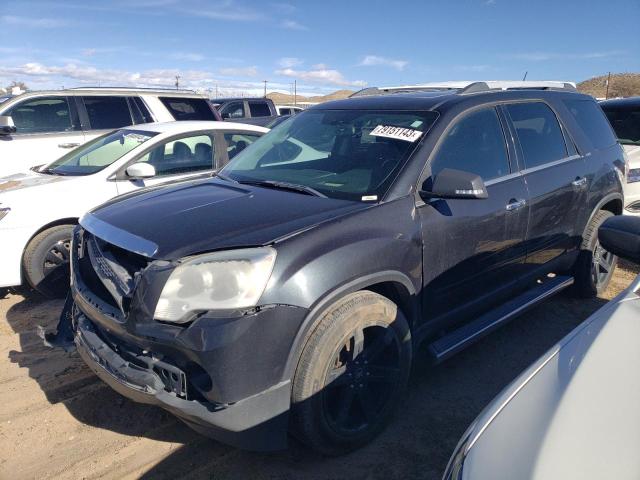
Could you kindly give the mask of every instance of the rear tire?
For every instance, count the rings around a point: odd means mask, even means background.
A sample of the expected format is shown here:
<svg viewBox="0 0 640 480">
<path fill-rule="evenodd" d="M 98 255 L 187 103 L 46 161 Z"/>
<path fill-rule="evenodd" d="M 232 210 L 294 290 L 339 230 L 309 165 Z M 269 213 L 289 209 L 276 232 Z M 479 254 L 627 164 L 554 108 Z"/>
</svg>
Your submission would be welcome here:
<svg viewBox="0 0 640 480">
<path fill-rule="evenodd" d="M 64 297 L 69 289 L 69 252 L 74 225 L 58 225 L 45 230 L 36 235 L 28 244 L 23 255 L 23 270 L 27 281 L 30 286 L 46 297 L 53 298 Z"/>
<path fill-rule="evenodd" d="M 613 213 L 605 210 L 601 210 L 596 213 L 587 227 L 584 234 L 578 259 L 574 267 L 574 275 L 575 281 L 573 291 L 578 297 L 585 298 L 595 297 L 605 291 L 613 275 L 618 259 L 615 255 L 605 250 L 600 244 L 598 240 L 598 230 L 604 221 L 614 215 Z"/>
<path fill-rule="evenodd" d="M 361 291 L 347 295 L 328 309 L 305 345 L 293 380 L 292 397 L 292 433 L 313 449 L 325 455 L 337 455 L 349 452 L 369 442 L 384 429 L 401 400 L 409 377 L 412 352 L 410 331 L 405 317 L 395 304 L 385 297 L 369 291 Z"/>
</svg>

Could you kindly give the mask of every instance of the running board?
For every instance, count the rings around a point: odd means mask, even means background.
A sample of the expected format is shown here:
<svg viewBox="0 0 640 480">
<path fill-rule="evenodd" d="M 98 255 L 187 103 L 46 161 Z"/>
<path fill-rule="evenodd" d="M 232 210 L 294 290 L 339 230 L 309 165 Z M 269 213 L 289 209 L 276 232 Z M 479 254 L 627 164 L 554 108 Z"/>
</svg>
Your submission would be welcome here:
<svg viewBox="0 0 640 480">
<path fill-rule="evenodd" d="M 568 287 L 574 283 L 574 278 L 569 276 L 558 276 L 544 280 L 544 282 L 481 316 L 469 323 L 449 333 L 430 344 L 428 349 L 435 362 L 439 363 L 452 356 L 483 337 L 539 303 L 543 300 Z"/>
</svg>

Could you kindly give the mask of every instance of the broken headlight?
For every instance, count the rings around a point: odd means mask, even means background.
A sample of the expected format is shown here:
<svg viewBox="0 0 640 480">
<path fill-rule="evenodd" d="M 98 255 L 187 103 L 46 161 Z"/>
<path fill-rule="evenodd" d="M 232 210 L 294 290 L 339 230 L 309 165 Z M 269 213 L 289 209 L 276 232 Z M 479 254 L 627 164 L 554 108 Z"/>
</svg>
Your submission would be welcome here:
<svg viewBox="0 0 640 480">
<path fill-rule="evenodd" d="M 255 306 L 263 292 L 271 275 L 277 252 L 271 247 L 242 249 L 216 252 L 187 258 L 182 261 L 171 274 L 163 289 L 155 310 L 154 319 L 161 321 L 184 323 L 190 321 L 195 313 L 210 310 L 237 309 L 247 308 Z"/>
</svg>

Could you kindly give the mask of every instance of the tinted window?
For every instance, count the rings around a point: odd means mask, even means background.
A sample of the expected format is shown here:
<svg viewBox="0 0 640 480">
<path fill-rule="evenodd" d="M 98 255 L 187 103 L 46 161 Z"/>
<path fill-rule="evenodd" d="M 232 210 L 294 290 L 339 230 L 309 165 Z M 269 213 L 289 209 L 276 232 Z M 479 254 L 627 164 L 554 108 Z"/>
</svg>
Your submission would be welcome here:
<svg viewBox="0 0 640 480">
<path fill-rule="evenodd" d="M 230 132 L 223 134 L 227 145 L 227 149 L 228 159 L 230 160 L 260 137 L 260 135 L 256 133 L 239 133 Z"/>
<path fill-rule="evenodd" d="M 191 98 L 180 98 L 160 97 L 160 99 L 176 120 L 216 120 L 216 118 L 208 103 L 205 99 Z"/>
<path fill-rule="evenodd" d="M 271 116 L 271 112 L 268 103 L 264 102 L 249 102 L 249 106 L 251 117 L 256 117 Z"/>
<path fill-rule="evenodd" d="M 595 149 L 602 149 L 611 146 L 617 142 L 610 125 L 598 104 L 590 100 L 565 100 L 564 102 L 567 107 L 593 145 Z"/>
<path fill-rule="evenodd" d="M 491 108 L 477 111 L 466 116 L 455 124 L 448 132 L 437 152 L 432 164 L 432 174 L 436 175 L 445 168 L 455 169 L 477 174 L 487 181 L 510 173 L 509 163 L 503 131 L 495 109 Z"/>
<path fill-rule="evenodd" d="M 615 106 L 601 105 L 604 111 L 621 144 L 640 144 L 640 106 Z"/>
<path fill-rule="evenodd" d="M 244 102 L 232 102 L 222 106 L 220 110 L 221 115 L 223 115 L 223 118 L 244 118 L 245 116 L 244 106 Z"/>
<path fill-rule="evenodd" d="M 131 125 L 132 121 L 128 105 L 125 97 L 96 96 L 94 97 L 83 97 L 84 104 L 88 115 L 90 124 L 92 129 L 112 129 Z"/>
<path fill-rule="evenodd" d="M 257 182 L 268 180 L 297 184 L 310 187 L 330 197 L 361 201 L 375 201 L 380 200 L 437 117 L 437 113 L 428 111 L 414 112 L 410 111 L 338 110 L 319 109 L 307 111 L 289 118 L 239 153 L 223 170 L 225 174 L 240 182 Z"/>
<path fill-rule="evenodd" d="M 182 138 L 160 145 L 145 155 L 138 161 L 143 161 L 148 162 L 154 166 L 157 176 L 182 174 L 187 173 L 210 170 L 213 168 L 213 163 L 214 145 L 211 139 L 208 135 L 198 135 L 196 136 Z"/>
<path fill-rule="evenodd" d="M 531 168 L 567 157 L 567 152 L 563 134 L 555 114 L 546 104 L 539 102 L 513 104 L 506 106 L 515 128 L 522 151 L 526 168 Z"/>
<path fill-rule="evenodd" d="M 11 108 L 5 115 L 10 115 L 12 118 L 18 133 L 31 133 L 62 132 L 74 130 L 72 123 L 69 104 L 66 97 L 42 97 L 35 99 L 27 100 Z"/>
<path fill-rule="evenodd" d="M 289 108 L 280 108 L 280 115 L 290 115 L 292 114 L 292 110 Z"/>
<path fill-rule="evenodd" d="M 138 124 L 143 123 L 152 123 L 153 119 L 148 109 L 143 101 L 140 97 L 129 97 L 130 104 L 134 119 L 134 123 Z"/>
</svg>

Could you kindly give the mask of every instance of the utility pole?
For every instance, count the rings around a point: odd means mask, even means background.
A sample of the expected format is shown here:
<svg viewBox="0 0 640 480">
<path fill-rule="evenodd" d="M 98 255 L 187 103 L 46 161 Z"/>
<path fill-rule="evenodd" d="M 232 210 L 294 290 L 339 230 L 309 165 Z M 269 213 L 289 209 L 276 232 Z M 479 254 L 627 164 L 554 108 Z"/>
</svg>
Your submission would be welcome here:
<svg viewBox="0 0 640 480">
<path fill-rule="evenodd" d="M 264 86 L 264 96 L 266 99 L 267 91 L 267 85 L 268 81 L 267 80 L 263 80 Z"/>
<path fill-rule="evenodd" d="M 176 75 L 175 78 L 176 79 L 175 84 L 176 90 L 180 89 L 179 88 L 179 79 L 182 78 L 178 75 Z"/>
<path fill-rule="evenodd" d="M 609 72 L 608 75 L 608 77 L 606 81 L 606 90 L 605 99 L 608 99 L 609 93 L 609 89 L 611 76 L 611 72 Z"/>
<path fill-rule="evenodd" d="M 218 96 L 218 85 L 216 82 L 215 89 L 215 97 L 217 100 Z"/>
<path fill-rule="evenodd" d="M 294 80 L 294 106 L 297 106 L 297 80 Z"/>
</svg>

